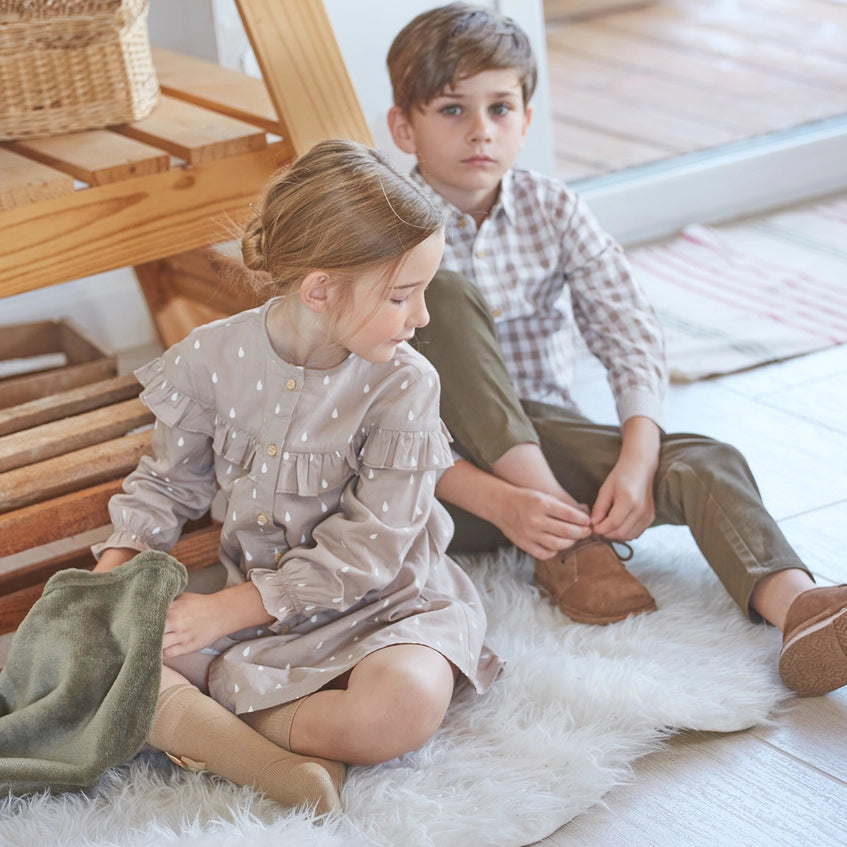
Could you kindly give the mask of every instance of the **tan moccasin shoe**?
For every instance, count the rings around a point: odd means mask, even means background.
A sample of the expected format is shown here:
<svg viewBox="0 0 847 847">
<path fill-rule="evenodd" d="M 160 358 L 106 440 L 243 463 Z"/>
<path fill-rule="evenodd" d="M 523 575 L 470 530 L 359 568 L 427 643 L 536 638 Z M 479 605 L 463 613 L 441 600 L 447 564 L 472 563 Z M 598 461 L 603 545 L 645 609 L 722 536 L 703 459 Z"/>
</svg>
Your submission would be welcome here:
<svg viewBox="0 0 847 847">
<path fill-rule="evenodd" d="M 536 560 L 535 583 L 551 597 L 551 601 L 566 615 L 576 622 L 604 625 L 622 620 L 628 616 L 650 612 L 656 609 L 655 601 L 648 591 L 626 568 L 609 540 L 596 536 L 592 536 L 579 542 L 546 560 Z M 628 560 L 632 555 L 632 549 L 625 545 L 629 550 Z"/>
<path fill-rule="evenodd" d="M 802 696 L 821 696 L 847 684 L 847 585 L 814 588 L 804 592 L 795 599 L 789 608 L 784 629 L 783 643 L 779 660 L 780 676 L 787 687 Z"/>
</svg>

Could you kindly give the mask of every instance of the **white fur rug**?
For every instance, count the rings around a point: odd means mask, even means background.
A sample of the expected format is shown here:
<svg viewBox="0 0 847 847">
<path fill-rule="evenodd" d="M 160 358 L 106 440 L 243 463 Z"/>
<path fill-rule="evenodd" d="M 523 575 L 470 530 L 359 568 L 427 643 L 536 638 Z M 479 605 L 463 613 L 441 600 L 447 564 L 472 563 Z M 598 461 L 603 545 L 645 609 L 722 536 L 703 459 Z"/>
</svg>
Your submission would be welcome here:
<svg viewBox="0 0 847 847">
<path fill-rule="evenodd" d="M 129 765 L 109 771 L 88 795 L 38 796 L 0 802 L 0 843 L 24 847 L 207 845 L 211 847 L 398 847 L 522 846 L 542 838 L 598 802 L 610 788 L 629 778 L 632 761 L 656 748 L 677 728 L 730 732 L 764 722 L 786 692 L 775 673 L 779 636 L 771 627 L 751 625 L 728 598 L 692 542 L 686 528 L 651 529 L 637 544 L 632 569 L 654 593 L 659 611 L 604 628 L 575 624 L 556 612 L 531 584 L 531 560 L 511 552 L 463 561 L 479 587 L 489 615 L 491 641 L 508 665 L 488 694 L 479 696 L 462 686 L 439 733 L 419 751 L 378 767 L 351 769 L 343 794 L 346 814 L 322 822 L 284 809 L 254 792 L 215 778 L 178 771 L 157 754 L 142 754 Z"/>
</svg>

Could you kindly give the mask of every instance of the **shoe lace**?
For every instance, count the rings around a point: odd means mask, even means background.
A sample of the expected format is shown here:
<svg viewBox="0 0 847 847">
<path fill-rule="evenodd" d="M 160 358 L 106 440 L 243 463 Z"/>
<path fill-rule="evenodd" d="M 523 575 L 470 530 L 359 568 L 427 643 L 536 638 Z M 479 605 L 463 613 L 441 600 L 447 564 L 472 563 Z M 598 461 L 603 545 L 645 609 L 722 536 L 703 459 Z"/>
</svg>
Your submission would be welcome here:
<svg viewBox="0 0 847 847">
<path fill-rule="evenodd" d="M 622 561 L 628 561 L 633 557 L 634 553 L 633 547 L 627 542 L 608 538 L 597 534 L 590 534 L 592 535 L 578 541 L 564 552 L 569 553 L 574 551 L 580 547 L 596 543 L 601 543 L 610 545 L 621 560 Z M 625 553 L 622 554 L 618 549 L 619 546 L 625 548 Z"/>
</svg>

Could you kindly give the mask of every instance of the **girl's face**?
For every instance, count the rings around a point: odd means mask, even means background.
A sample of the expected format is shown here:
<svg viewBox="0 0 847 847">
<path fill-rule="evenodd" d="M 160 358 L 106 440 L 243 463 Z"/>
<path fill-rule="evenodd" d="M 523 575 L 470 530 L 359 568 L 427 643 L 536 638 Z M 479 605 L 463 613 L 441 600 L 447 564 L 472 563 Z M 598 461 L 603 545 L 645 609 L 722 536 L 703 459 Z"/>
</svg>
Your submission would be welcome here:
<svg viewBox="0 0 847 847">
<path fill-rule="evenodd" d="M 361 358 L 373 362 L 390 361 L 398 344 L 412 339 L 416 328 L 428 325 L 429 318 L 424 299 L 425 290 L 440 265 L 444 247 L 444 231 L 439 230 L 408 252 L 403 259 L 387 296 L 383 292 L 384 272 L 377 270 L 362 276 L 353 285 L 352 302 L 339 321 L 339 328 L 350 327 L 349 334 L 340 340 L 344 347 Z"/>
</svg>

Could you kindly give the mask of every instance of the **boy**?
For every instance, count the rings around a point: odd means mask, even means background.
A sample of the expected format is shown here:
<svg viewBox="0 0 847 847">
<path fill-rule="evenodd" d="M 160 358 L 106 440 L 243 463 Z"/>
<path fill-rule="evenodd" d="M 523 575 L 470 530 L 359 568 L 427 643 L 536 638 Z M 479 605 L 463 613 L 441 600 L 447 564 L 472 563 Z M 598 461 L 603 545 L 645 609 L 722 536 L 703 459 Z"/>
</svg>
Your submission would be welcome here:
<svg viewBox="0 0 847 847">
<path fill-rule="evenodd" d="M 432 323 L 419 334 L 421 349 L 438 368 L 442 381 L 441 413 L 463 458 L 442 476 L 436 493 L 449 504 L 456 524 L 455 550 L 486 550 L 510 540 L 536 558 L 535 579 L 565 614 L 578 621 L 603 624 L 655 609 L 651 595 L 624 566 L 611 543 L 636 539 L 648 526 L 665 523 L 686 525 L 734 600 L 752 620 L 767 620 L 784 632 L 779 667 L 785 685 L 803 695 L 821 695 L 847 684 L 847 586 L 818 587 L 765 509 L 746 461 L 734 448 L 702 436 L 663 433 L 660 413 L 666 379 L 662 334 L 655 315 L 634 281 L 621 249 L 601 229 L 577 196 L 556 180 L 512 167 L 529 128 L 537 67 L 526 35 L 510 20 L 487 8 L 454 3 L 420 14 L 399 33 L 387 54 L 395 104 L 389 113 L 389 127 L 397 147 L 418 159 L 412 177 L 444 207 L 447 218 L 447 245 L 442 266 L 427 295 Z M 597 426 L 578 414 L 569 395 L 576 330 L 607 369 L 622 427 Z"/>
</svg>

